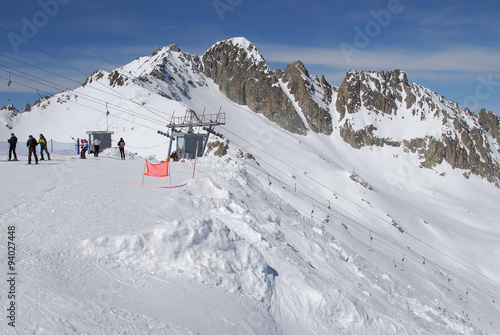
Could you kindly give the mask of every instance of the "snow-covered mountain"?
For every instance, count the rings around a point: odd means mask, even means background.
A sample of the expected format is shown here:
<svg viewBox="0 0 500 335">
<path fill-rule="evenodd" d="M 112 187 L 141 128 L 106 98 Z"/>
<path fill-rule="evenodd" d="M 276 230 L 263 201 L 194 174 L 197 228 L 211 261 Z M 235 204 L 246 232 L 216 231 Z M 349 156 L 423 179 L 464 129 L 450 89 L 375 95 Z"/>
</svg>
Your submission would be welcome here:
<svg viewBox="0 0 500 335">
<path fill-rule="evenodd" d="M 102 229 L 85 231 L 85 220 L 79 220 L 81 233 L 71 238 L 83 267 L 93 262 L 109 271 L 122 266 L 121 275 L 133 277 L 148 287 L 155 287 L 155 281 L 180 281 L 182 289 L 170 291 L 181 302 L 181 291 L 204 311 L 211 309 L 208 301 L 187 292 L 191 284 L 207 299 L 220 293 L 215 305 L 220 318 L 234 318 L 244 334 L 280 333 L 287 334 L 493 334 L 500 333 L 500 312 L 495 301 L 500 285 L 497 209 L 500 157 L 498 117 L 483 110 L 478 116 L 419 85 L 409 83 L 404 72 L 349 71 L 338 88 L 309 73 L 300 61 L 272 72 L 255 46 L 242 37 L 216 43 L 202 56 L 190 55 L 171 44 L 108 73 L 102 69 L 93 73 L 81 87 L 40 100 L 23 113 L 12 113 L 0 135 L 7 138 L 12 130 L 20 139 L 39 133 L 66 143 L 88 131 L 108 128 L 127 141 L 127 150 L 143 157 L 165 158 L 168 139 L 158 134 L 174 116 L 185 116 L 188 112 L 214 114 L 222 107 L 227 124 L 218 130 L 226 140 L 213 138 L 214 144 L 228 145 L 227 153 L 219 159 L 212 151 L 201 160 L 200 177 L 192 181 L 187 177 L 191 162 L 172 163 L 175 188 L 137 190 L 137 184 L 124 186 L 143 166 L 140 160 L 128 162 L 121 178 L 100 169 L 102 186 L 85 179 L 87 195 L 104 192 L 114 200 L 126 197 L 129 217 L 118 214 L 123 222 L 112 219 L 118 209 L 112 206 Z M 225 328 L 217 329 L 215 320 L 197 320 L 191 329 L 181 316 L 177 321 L 168 319 L 173 334 L 218 334 L 236 329 L 223 322 Z M 62 190 L 79 183 L 64 176 L 85 172 L 85 166 L 66 162 L 65 173 L 57 178 Z M 136 191 L 145 197 L 167 197 L 167 202 L 133 202 Z M 90 160 L 91 167 L 119 169 L 116 163 Z M 101 298 L 97 308 L 89 308 L 87 316 L 109 307 Z M 4 213 L 14 209 L 21 196 L 5 206 Z M 122 310 L 132 311 L 133 305 L 121 299 Z M 64 225 L 72 220 L 63 214 L 57 224 Z M 222 300 L 226 299 L 234 314 L 224 310 Z M 113 326 L 126 330 L 119 317 Z M 78 332 L 94 332 L 77 326 L 69 320 Z M 105 328 L 95 326 L 95 333 L 106 333 Z M 51 202 L 57 213 L 65 207 Z M 28 313 L 39 324 L 36 310 Z M 154 313 L 155 322 L 168 320 Z M 76 278 L 68 275 L 66 285 Z M 127 294 L 139 295 L 127 287 Z M 88 220 L 99 220 L 89 213 Z"/>
<path fill-rule="evenodd" d="M 11 104 L 10 104 L 0 109 L 0 119 L 4 126 L 9 129 L 12 129 L 12 121 L 16 118 L 19 113 L 19 111 Z"/>
</svg>

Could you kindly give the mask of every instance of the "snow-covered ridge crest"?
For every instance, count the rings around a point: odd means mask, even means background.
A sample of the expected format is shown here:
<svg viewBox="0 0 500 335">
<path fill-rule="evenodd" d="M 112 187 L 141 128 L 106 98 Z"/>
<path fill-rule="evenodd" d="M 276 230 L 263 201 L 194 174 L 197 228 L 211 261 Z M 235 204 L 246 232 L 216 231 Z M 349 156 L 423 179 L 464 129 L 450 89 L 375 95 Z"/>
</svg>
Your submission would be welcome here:
<svg viewBox="0 0 500 335">
<path fill-rule="evenodd" d="M 242 49 L 246 55 L 246 57 L 252 60 L 258 64 L 261 63 L 266 63 L 264 58 L 257 48 L 250 41 L 243 37 L 236 37 L 215 43 L 209 50 L 218 46 L 222 44 L 229 44 L 239 49 Z"/>
<path fill-rule="evenodd" d="M 149 91 L 152 91 L 164 97 L 172 100 L 181 101 L 186 98 L 190 99 L 189 91 L 193 88 L 206 86 L 207 85 L 205 76 L 201 72 L 202 65 L 199 57 L 184 52 L 177 46 L 173 44 L 166 47 L 159 47 L 149 56 L 140 57 L 120 68 L 114 70 L 110 73 L 101 70 L 97 74 L 93 74 L 87 82 L 102 79 L 106 84 L 108 80 L 110 86 L 125 86 L 132 84 L 142 87 Z"/>
<path fill-rule="evenodd" d="M 356 149 L 367 146 L 389 146 L 401 148 L 419 155 L 422 167 L 432 168 L 444 162 L 449 163 L 452 167 L 464 170 L 464 175 L 477 174 L 494 182 L 500 178 L 499 150 L 500 130 L 498 119 L 495 115 L 483 113 L 482 119 L 470 112 L 460 110 L 457 104 L 419 85 L 409 83 L 405 73 L 399 70 L 382 72 L 368 71 L 349 71 L 341 85 L 337 88 L 326 81 L 324 77 L 310 75 L 302 62 L 298 61 L 281 70 L 271 71 L 257 48 L 245 38 L 238 37 L 216 43 L 200 57 L 184 52 L 176 45 L 158 48 L 150 56 L 140 57 L 128 64 L 110 72 L 99 70 L 89 77 L 83 87 L 90 85 L 92 90 L 107 88 L 111 90 L 127 89 L 135 101 L 147 107 L 151 94 L 180 103 L 181 110 L 191 109 L 202 112 L 207 102 L 194 102 L 197 95 L 202 96 L 208 102 L 208 91 L 212 95 L 221 93 L 230 100 L 264 116 L 289 132 L 300 135 L 316 133 L 339 137 Z M 70 101 L 59 97 L 45 100 L 38 106 L 43 109 L 55 101 Z M 93 96 L 95 91 L 79 90 Z"/>
<path fill-rule="evenodd" d="M 17 121 L 16 120 L 16 118 L 19 114 L 19 112 L 12 104 L 8 104 L 10 105 L 5 106 L 0 109 L 0 121 L 3 125 L 9 129 L 13 129 L 13 122 Z"/>
<path fill-rule="evenodd" d="M 359 71 L 349 71 L 340 87 L 335 104 L 338 115 L 340 134 L 347 143 L 358 149 L 365 146 L 387 146 L 400 147 L 419 155 L 422 167 L 431 168 L 444 162 L 449 163 L 452 167 L 464 170 L 464 176 L 468 177 L 471 173 L 484 177 L 490 181 L 498 184 L 500 180 L 500 157 L 498 132 L 494 131 L 489 133 L 482 127 L 479 116 L 467 110 L 462 111 L 457 104 L 418 84 L 409 84 L 405 73 L 398 70 L 390 72 Z M 498 134 L 496 138 L 490 135 Z"/>
</svg>

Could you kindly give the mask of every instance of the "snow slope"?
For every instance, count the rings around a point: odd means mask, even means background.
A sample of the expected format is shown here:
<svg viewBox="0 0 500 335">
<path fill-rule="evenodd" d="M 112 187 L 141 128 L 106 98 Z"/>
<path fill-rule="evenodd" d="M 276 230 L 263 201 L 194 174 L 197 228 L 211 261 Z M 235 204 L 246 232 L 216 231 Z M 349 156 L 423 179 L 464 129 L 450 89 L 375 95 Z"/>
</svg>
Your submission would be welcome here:
<svg viewBox="0 0 500 335">
<path fill-rule="evenodd" d="M 292 194 L 276 196 L 282 188 L 261 183 L 246 163 L 207 157 L 197 162 L 196 175 L 192 180 L 193 162 L 176 163 L 171 166 L 172 179 L 147 178 L 141 188 L 143 159 L 118 161 L 113 153 L 105 157 L 82 160 L 58 155 L 36 166 L 27 166 L 20 162 L 5 162 L 2 177 L 2 223 L 16 227 L 18 285 L 16 330 L 20 333 L 49 334 L 122 334 L 282 334 L 351 334 L 442 334 L 497 332 L 497 309 L 479 296 L 471 294 L 468 303 L 460 301 L 454 290 L 449 291 L 439 283 L 440 276 L 436 266 L 407 263 L 405 271 L 395 268 L 383 254 L 391 250 L 375 242 L 375 251 L 369 252 L 354 230 L 339 231 L 338 224 L 322 224 L 305 216 L 281 198 L 293 200 Z M 2 248 L 2 264 L 6 254 L 5 244 Z M 7 291 L 5 281 L 1 292 Z"/>
<path fill-rule="evenodd" d="M 306 137 L 287 133 L 266 118 L 228 100 L 211 80 L 202 77 L 182 52 L 163 48 L 156 51 L 168 58 L 157 58 L 170 83 L 191 83 L 183 95 L 183 85 L 169 85 L 150 74 L 156 67 L 146 68 L 152 59 L 141 58 L 117 71 L 124 79 L 124 85 L 111 85 L 107 72 L 96 72 L 84 87 L 51 97 L 11 122 L 21 146 L 28 134 L 44 133 L 47 138 L 70 142 L 88 131 L 106 128 L 106 107 L 110 111 L 109 126 L 116 138 L 125 137 L 130 160 L 118 161 L 114 149 L 95 159 L 80 160 L 70 156 L 57 156 L 34 167 L 18 162 L 3 162 L 1 215 L 4 226 L 15 226 L 18 264 L 18 333 L 53 334 L 402 334 L 500 334 L 500 312 L 495 294 L 500 290 L 498 208 L 500 192 L 494 185 L 472 174 L 469 179 L 445 163 L 431 170 L 419 168 L 419 155 L 392 147 L 364 147 L 358 151 L 344 142 L 336 130 L 331 136 L 309 133 Z M 228 155 L 220 158 L 210 155 L 197 161 L 196 178 L 192 179 L 193 162 L 171 163 L 172 180 L 147 178 L 142 188 L 143 157 L 165 159 L 168 139 L 157 134 L 173 115 L 183 116 L 186 109 L 215 114 L 222 105 L 228 124 L 216 130 L 230 140 Z M 0 291 L 3 307 L 8 305 L 6 281 Z M 3 243 L 0 258 L 5 265 L 7 248 Z M 1 128 L 0 135 L 7 138 L 12 130 Z M 16 333 L 4 322 L 0 327 Z"/>
</svg>

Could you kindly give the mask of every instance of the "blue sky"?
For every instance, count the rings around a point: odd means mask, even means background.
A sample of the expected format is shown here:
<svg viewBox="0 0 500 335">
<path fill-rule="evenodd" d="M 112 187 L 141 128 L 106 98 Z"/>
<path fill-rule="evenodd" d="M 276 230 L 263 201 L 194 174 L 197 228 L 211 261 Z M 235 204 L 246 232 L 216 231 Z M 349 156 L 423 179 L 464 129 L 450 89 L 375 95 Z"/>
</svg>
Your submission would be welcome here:
<svg viewBox="0 0 500 335">
<path fill-rule="evenodd" d="M 160 46 L 176 44 L 184 51 L 200 55 L 218 41 L 242 35 L 256 45 L 272 69 L 284 66 L 299 59 L 303 61 L 310 73 L 324 76 L 331 84 L 339 86 L 349 69 L 387 71 L 398 68 L 406 72 L 410 82 L 416 82 L 456 102 L 463 108 L 467 106 L 477 112 L 482 107 L 500 114 L 500 5 L 497 0 L 462 1 L 458 0 L 429 1 L 425 0 L 335 0 L 323 1 L 199 0 L 172 1 L 86 0 L 36 0 L 30 1 L 0 0 L 0 106 L 8 104 L 7 84 L 9 71 L 12 77 L 11 100 L 21 110 L 28 103 L 32 104 L 38 97 L 37 88 L 42 96 L 77 87 L 91 73 L 100 68 L 109 70 L 125 64 L 140 56 L 147 55 Z"/>
</svg>

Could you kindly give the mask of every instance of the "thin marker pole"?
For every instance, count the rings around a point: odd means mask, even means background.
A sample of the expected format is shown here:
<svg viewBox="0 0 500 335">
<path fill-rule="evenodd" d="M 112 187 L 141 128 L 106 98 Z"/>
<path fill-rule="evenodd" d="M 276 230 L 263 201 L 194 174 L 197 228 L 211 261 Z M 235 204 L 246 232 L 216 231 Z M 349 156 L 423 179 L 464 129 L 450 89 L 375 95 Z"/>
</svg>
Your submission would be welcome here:
<svg viewBox="0 0 500 335">
<path fill-rule="evenodd" d="M 195 156 L 195 160 L 193 170 L 193 180 L 195 175 L 195 170 L 197 158 L 198 149 L 199 141 L 197 141 L 196 151 Z"/>
<path fill-rule="evenodd" d="M 144 171 L 143 170 L 142 182 L 142 186 L 143 188 L 145 174 L 146 172 L 146 166 L 147 160 L 145 160 Z"/>
</svg>

